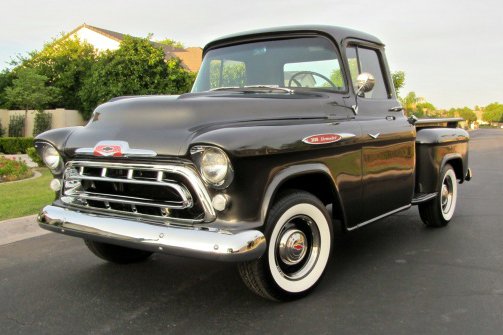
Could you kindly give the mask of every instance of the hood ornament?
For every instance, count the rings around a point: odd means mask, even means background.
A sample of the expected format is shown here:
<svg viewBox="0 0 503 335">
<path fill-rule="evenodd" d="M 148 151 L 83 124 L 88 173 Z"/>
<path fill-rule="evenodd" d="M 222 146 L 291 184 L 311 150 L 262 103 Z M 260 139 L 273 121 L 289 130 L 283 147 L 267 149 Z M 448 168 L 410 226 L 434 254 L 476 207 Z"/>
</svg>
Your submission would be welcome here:
<svg viewBox="0 0 503 335">
<path fill-rule="evenodd" d="M 79 148 L 74 152 L 78 155 L 84 155 L 102 157 L 154 157 L 158 155 L 155 151 L 143 149 L 134 149 L 130 148 L 128 142 L 124 141 L 111 141 L 105 140 L 99 142 L 92 148 Z"/>
</svg>

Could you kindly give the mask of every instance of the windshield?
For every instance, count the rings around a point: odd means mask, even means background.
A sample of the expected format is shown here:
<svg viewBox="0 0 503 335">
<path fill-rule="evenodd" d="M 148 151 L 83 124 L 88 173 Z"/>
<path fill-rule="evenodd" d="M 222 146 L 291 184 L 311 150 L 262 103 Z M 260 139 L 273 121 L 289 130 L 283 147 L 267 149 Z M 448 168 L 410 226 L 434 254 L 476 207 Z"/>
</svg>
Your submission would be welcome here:
<svg viewBox="0 0 503 335">
<path fill-rule="evenodd" d="M 260 87 L 297 88 L 318 89 L 337 91 L 345 91 L 345 84 L 342 74 L 338 55 L 332 42 L 325 37 L 303 37 L 255 42 L 231 46 L 210 50 L 205 56 L 199 73 L 191 92 L 199 92 L 218 89 L 232 89 Z"/>
</svg>

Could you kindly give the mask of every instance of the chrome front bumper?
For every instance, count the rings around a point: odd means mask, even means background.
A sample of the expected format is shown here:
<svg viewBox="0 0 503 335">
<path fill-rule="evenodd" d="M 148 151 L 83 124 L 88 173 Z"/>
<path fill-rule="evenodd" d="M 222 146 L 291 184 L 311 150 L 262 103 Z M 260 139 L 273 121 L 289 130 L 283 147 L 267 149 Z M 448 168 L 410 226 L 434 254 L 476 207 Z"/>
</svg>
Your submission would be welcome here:
<svg viewBox="0 0 503 335">
<path fill-rule="evenodd" d="M 250 230 L 233 233 L 215 229 L 157 225 L 141 221 L 86 213 L 49 205 L 44 208 L 38 217 L 39 226 L 51 231 L 92 240 L 138 249 L 168 254 L 223 261 L 232 261 L 239 262 L 253 260 L 262 256 L 266 248 L 265 236 L 259 230 Z"/>
</svg>

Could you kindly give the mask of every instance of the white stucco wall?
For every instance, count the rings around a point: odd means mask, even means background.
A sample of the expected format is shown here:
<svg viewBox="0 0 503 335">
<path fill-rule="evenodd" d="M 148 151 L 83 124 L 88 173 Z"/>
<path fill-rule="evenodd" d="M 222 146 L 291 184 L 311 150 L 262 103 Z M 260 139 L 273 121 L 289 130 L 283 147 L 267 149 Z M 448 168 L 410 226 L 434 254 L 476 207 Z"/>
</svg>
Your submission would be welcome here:
<svg viewBox="0 0 503 335">
<path fill-rule="evenodd" d="M 99 51 L 110 50 L 114 50 L 119 48 L 119 42 L 95 32 L 86 27 L 82 27 L 82 28 L 75 32 L 71 37 L 76 36 L 82 41 L 86 41 L 91 44 Z"/>
<path fill-rule="evenodd" d="M 60 128 L 84 125 L 86 123 L 79 112 L 75 110 L 69 110 L 63 109 L 57 108 L 59 109 L 45 110 L 46 113 L 52 114 L 52 122 L 51 129 Z M 0 110 L 0 121 L 2 125 L 6 132 L 5 136 L 9 135 L 8 134 L 8 128 L 11 115 L 24 115 L 27 113 L 23 110 Z M 34 123 L 34 119 L 37 112 L 33 110 L 29 110 L 28 113 L 27 127 L 26 136 L 31 137 L 33 133 Z"/>
</svg>

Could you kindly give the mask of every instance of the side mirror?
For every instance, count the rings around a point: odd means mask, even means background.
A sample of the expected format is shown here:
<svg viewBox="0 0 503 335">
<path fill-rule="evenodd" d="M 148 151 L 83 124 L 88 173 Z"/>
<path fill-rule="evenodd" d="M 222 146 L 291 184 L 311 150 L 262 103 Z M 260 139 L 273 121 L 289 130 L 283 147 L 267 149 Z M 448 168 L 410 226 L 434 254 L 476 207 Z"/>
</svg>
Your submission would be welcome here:
<svg viewBox="0 0 503 335">
<path fill-rule="evenodd" d="M 365 93 L 370 91 L 374 88 L 375 82 L 375 78 L 372 74 L 367 72 L 362 72 L 364 73 L 359 74 L 357 78 L 357 85 L 358 89 L 356 93 L 358 97 L 361 93 Z"/>
</svg>

